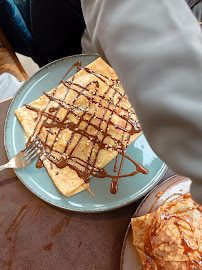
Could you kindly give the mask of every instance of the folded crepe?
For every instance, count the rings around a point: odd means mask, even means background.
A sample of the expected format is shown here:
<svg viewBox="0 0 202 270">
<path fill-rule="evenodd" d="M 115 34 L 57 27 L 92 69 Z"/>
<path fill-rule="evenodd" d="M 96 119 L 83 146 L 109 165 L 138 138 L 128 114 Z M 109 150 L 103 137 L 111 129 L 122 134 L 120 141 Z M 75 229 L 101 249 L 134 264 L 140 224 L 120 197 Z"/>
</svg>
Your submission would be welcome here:
<svg viewBox="0 0 202 270">
<path fill-rule="evenodd" d="M 102 168 L 119 154 L 124 154 L 129 144 L 133 141 L 142 133 L 134 111 L 113 69 L 109 66 L 100 58 L 78 72 L 68 80 L 63 79 L 58 87 L 43 95 L 38 99 L 14 111 L 24 129 L 28 137 L 30 143 L 35 137 L 39 140 L 43 149 L 43 153 L 40 158 L 57 188 L 66 196 L 71 196 L 85 189 L 89 189 L 89 178 L 100 172 L 100 176 L 106 174 Z M 79 67 L 79 62 L 73 65 Z"/>
<path fill-rule="evenodd" d="M 132 218 L 131 222 L 133 237 L 133 244 L 135 245 L 145 270 L 156 270 L 160 269 L 165 270 L 202 270 L 202 212 L 199 205 L 192 200 L 189 194 L 186 194 L 178 198 L 161 206 L 154 212 L 140 217 Z"/>
</svg>

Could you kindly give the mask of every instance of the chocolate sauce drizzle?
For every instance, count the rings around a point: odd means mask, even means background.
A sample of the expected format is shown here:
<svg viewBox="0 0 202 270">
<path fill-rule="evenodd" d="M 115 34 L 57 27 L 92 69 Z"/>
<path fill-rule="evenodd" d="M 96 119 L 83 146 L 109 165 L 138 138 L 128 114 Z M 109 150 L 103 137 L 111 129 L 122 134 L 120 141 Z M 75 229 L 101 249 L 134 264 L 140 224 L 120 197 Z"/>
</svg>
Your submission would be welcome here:
<svg viewBox="0 0 202 270">
<path fill-rule="evenodd" d="M 95 175 L 100 178 L 108 177 L 112 178 L 112 182 L 110 190 L 113 194 L 117 192 L 119 179 L 125 177 L 132 176 L 140 172 L 147 175 L 148 170 L 125 154 L 129 144 L 130 138 L 133 134 L 142 132 L 138 120 L 135 120 L 135 113 L 132 107 L 125 109 L 123 104 L 127 97 L 119 88 L 120 84 L 119 80 L 110 78 L 92 70 L 87 67 L 83 70 L 87 73 L 92 74 L 97 78 L 84 86 L 75 82 L 75 75 L 68 81 L 64 79 L 75 66 L 77 68 L 77 72 L 81 70 L 81 62 L 77 61 L 67 72 L 60 82 L 66 87 L 66 93 L 62 99 L 57 97 L 57 86 L 51 94 L 44 92 L 49 101 L 45 108 L 42 111 L 35 107 L 29 105 L 25 105 L 27 109 L 37 112 L 37 123 L 33 132 L 28 141 L 28 145 L 35 137 L 40 141 L 43 151 L 36 164 L 36 168 L 42 168 L 44 159 L 47 159 L 59 168 L 63 168 L 67 166 L 77 172 L 78 176 L 86 182 L 90 181 L 90 177 Z M 102 150 L 116 151 L 121 156 L 121 161 L 117 175 L 111 175 L 97 165 L 99 162 L 99 155 Z M 63 129 L 68 129 L 71 133 L 70 137 L 66 142 L 65 149 L 61 152 L 56 146 L 57 142 L 62 134 Z M 79 144 L 84 139 L 87 145 L 92 145 L 86 161 L 77 154 L 78 150 Z M 134 171 L 126 175 L 121 175 L 123 164 L 125 158 L 129 159 L 135 167 Z M 121 138 L 117 136 L 117 138 L 110 134 L 109 130 L 114 128 L 121 134 Z M 102 95 L 97 92 L 101 84 L 104 84 L 106 90 Z M 78 104 L 78 100 L 84 100 L 89 106 L 82 106 Z M 117 172 L 118 159 L 118 155 L 115 161 L 114 172 Z M 68 102 L 68 93 L 74 96 L 73 101 Z M 48 139 L 50 135 L 55 136 L 51 145 Z M 66 111 L 62 120 L 60 114 L 61 110 Z M 46 136 L 44 140 L 44 129 L 46 132 Z M 109 142 L 110 140 L 114 142 L 111 145 Z M 120 120 L 114 120 L 115 118 Z"/>
</svg>

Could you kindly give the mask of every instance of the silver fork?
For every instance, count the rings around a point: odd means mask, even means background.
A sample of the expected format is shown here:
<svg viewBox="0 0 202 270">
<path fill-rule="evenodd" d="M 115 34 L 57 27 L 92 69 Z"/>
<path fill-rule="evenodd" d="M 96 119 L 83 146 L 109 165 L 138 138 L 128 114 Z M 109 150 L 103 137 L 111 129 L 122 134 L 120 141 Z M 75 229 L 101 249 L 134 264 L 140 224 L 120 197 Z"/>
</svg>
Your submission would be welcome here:
<svg viewBox="0 0 202 270">
<path fill-rule="evenodd" d="M 39 141 L 38 141 L 35 139 L 27 148 L 21 151 L 14 156 L 7 164 L 3 165 L 0 166 L 0 171 L 1 171 L 8 168 L 19 169 L 25 168 L 26 167 L 32 163 L 32 162 L 38 158 L 41 152 L 40 145 Z"/>
</svg>

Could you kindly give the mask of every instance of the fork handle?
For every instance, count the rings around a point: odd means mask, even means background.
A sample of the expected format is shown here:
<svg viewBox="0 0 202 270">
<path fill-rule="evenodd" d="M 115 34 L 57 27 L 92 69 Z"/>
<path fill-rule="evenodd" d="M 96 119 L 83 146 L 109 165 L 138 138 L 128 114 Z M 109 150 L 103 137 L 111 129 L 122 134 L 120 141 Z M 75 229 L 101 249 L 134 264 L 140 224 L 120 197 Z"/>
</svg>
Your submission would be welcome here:
<svg viewBox="0 0 202 270">
<path fill-rule="evenodd" d="M 0 171 L 4 170 L 5 169 L 9 168 L 8 163 L 7 164 L 1 165 L 0 166 Z"/>
</svg>

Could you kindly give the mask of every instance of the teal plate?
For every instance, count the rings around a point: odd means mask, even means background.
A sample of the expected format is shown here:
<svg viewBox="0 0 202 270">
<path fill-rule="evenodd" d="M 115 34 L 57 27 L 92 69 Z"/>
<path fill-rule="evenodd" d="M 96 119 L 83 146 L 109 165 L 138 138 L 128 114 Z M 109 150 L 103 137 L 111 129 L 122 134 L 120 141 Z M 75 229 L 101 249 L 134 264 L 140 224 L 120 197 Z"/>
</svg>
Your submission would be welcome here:
<svg viewBox="0 0 202 270">
<path fill-rule="evenodd" d="M 149 146 L 143 134 L 128 147 L 127 153 L 130 157 L 143 165 L 149 172 L 146 176 L 140 173 L 134 176 L 120 179 L 118 192 L 114 195 L 110 193 L 111 178 L 107 178 L 101 179 L 94 177 L 90 180 L 90 187 L 95 196 L 93 196 L 86 190 L 79 193 L 71 197 L 66 197 L 61 194 L 52 181 L 45 168 L 40 169 L 36 169 L 35 163 L 23 169 L 15 170 L 16 175 L 25 185 L 29 190 L 46 202 L 58 207 L 72 211 L 83 212 L 103 212 L 119 208 L 129 204 L 141 198 L 156 185 L 166 172 L 167 167 L 154 153 Z M 5 124 L 4 138 L 6 151 L 9 159 L 21 150 L 25 148 L 26 137 L 24 132 L 14 113 L 14 110 L 37 99 L 41 96 L 43 91 L 48 91 L 56 87 L 67 70 L 77 61 L 81 61 L 83 67 L 95 60 L 99 56 L 95 55 L 78 55 L 61 59 L 51 63 L 41 69 L 26 81 L 18 91 L 14 97 L 9 108 Z M 125 158 L 122 173 L 127 174 L 133 171 L 133 164 Z M 104 168 L 113 175 L 114 159 Z M 69 75 L 70 78 L 76 70 L 74 70 Z"/>
</svg>

